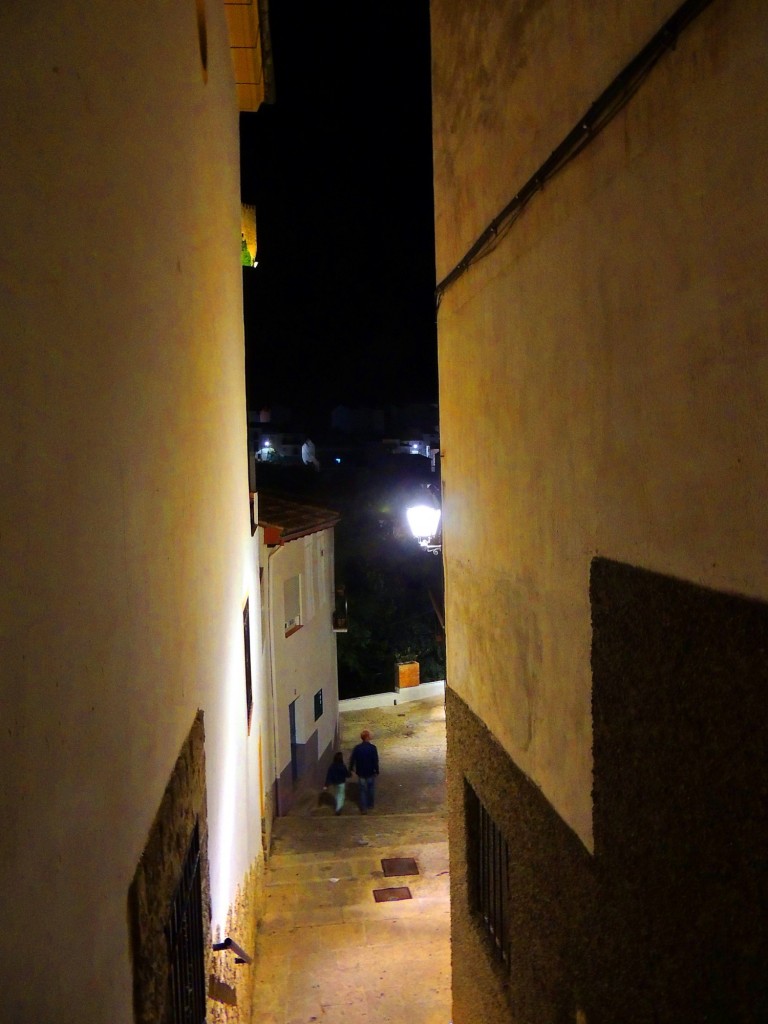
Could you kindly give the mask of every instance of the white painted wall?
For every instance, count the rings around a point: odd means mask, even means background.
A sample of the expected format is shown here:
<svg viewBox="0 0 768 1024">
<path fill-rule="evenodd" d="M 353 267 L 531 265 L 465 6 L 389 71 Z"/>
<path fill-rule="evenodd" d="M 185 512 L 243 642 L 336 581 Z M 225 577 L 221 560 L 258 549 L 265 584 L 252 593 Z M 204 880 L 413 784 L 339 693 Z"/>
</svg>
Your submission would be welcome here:
<svg viewBox="0 0 768 1024">
<path fill-rule="evenodd" d="M 0 67 L 0 340 L 0 774 L 0 906 L 0 986 L 6 1020 L 126 1023 L 133 1019 L 127 912 L 127 891 L 174 762 L 199 707 L 205 709 L 213 923 L 222 925 L 237 884 L 260 848 L 258 822 L 248 818 L 254 783 L 254 736 L 246 734 L 242 610 L 250 594 L 254 625 L 260 620 L 248 512 L 239 221 L 238 121 L 223 7 L 207 3 L 208 81 L 202 74 L 195 4 L 182 0 L 146 5 L 85 4 L 76 0 L 0 6 L 0 33 L 12 43 Z"/>
<path fill-rule="evenodd" d="M 291 541 L 278 548 L 262 547 L 262 561 L 267 579 L 271 640 L 265 646 L 265 657 L 272 661 L 276 715 L 275 756 L 276 777 L 291 763 L 289 704 L 297 700 L 297 740 L 304 744 L 317 729 L 319 756 L 335 738 L 338 713 L 338 685 L 335 635 L 332 630 L 334 587 L 334 535 L 331 529 Z M 297 576 L 301 577 L 303 626 L 289 636 L 284 635 L 284 581 Z M 323 716 L 314 721 L 314 695 L 322 687 L 324 700 Z"/>
</svg>

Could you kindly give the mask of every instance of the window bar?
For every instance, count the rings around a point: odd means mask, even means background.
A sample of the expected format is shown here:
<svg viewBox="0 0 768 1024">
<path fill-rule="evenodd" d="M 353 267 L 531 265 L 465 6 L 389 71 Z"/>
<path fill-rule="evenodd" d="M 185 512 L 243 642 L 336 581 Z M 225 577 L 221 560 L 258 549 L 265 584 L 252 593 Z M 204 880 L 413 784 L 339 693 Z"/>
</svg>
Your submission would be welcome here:
<svg viewBox="0 0 768 1024">
<path fill-rule="evenodd" d="M 488 867 L 485 853 L 487 846 L 487 821 L 483 806 L 479 803 L 478 810 L 480 822 L 480 845 L 479 852 L 480 874 L 480 896 L 479 905 L 485 921 L 487 925 L 489 918 L 488 893 L 489 886 L 488 875 Z"/>
<path fill-rule="evenodd" d="M 494 878 L 493 889 L 493 898 L 494 902 L 493 917 L 493 935 L 497 948 L 501 947 L 500 924 L 500 891 L 501 887 L 500 870 L 501 849 L 500 836 L 497 828 L 494 827 L 492 833 L 493 865 L 493 874 Z"/>
<path fill-rule="evenodd" d="M 169 954 L 169 983 L 171 991 L 172 1024 L 205 1024 L 206 1014 L 206 1000 L 204 978 L 204 969 L 199 827 L 196 823 L 182 871 L 182 876 L 173 899 L 166 931 Z"/>
<path fill-rule="evenodd" d="M 466 786 L 466 803 L 468 850 L 468 863 L 471 873 L 471 894 L 475 911 L 480 915 L 487 933 L 503 962 L 508 963 L 510 956 L 509 917 L 509 848 L 504 836 L 467 781 Z"/>
<path fill-rule="evenodd" d="M 499 895 L 500 885 L 499 870 L 500 848 L 498 829 L 491 822 L 491 858 L 493 882 L 492 891 L 492 933 L 497 949 L 500 945 L 499 928 Z"/>
</svg>

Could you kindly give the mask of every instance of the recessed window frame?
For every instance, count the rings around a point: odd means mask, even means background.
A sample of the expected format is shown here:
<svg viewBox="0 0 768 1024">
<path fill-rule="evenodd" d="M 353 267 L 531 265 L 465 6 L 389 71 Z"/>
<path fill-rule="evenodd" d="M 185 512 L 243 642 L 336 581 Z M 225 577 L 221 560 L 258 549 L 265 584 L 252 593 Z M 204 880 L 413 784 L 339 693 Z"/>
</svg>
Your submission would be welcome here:
<svg viewBox="0 0 768 1024">
<path fill-rule="evenodd" d="M 283 581 L 284 609 L 284 633 L 286 638 L 298 631 L 303 626 L 302 601 L 302 583 L 301 572 Z"/>
<path fill-rule="evenodd" d="M 470 910 L 486 935 L 497 959 L 509 968 L 511 952 L 510 923 L 509 846 L 499 827 L 466 777 L 464 783 L 464 799 Z"/>
<path fill-rule="evenodd" d="M 249 603 L 249 599 L 246 599 L 243 615 L 244 658 L 247 726 L 247 732 L 250 736 L 252 719 L 253 705 L 253 693 L 251 659 L 250 626 Z"/>
<path fill-rule="evenodd" d="M 170 1019 L 173 1024 L 194 1024 L 205 1019 L 206 1009 L 205 967 L 201 874 L 201 849 L 199 823 L 196 821 L 182 868 L 182 874 L 173 897 L 165 929 L 168 952 L 168 979 L 170 999 Z"/>
</svg>

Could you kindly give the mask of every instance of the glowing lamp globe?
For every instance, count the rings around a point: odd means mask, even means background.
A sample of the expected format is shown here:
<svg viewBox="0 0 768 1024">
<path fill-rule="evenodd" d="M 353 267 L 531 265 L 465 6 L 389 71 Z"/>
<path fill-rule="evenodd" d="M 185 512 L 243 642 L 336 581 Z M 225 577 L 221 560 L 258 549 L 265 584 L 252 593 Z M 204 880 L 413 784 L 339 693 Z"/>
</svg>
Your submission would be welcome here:
<svg viewBox="0 0 768 1024">
<path fill-rule="evenodd" d="M 441 513 L 440 509 L 424 505 L 419 505 L 408 508 L 406 514 L 409 526 L 415 538 L 420 541 L 436 536 Z"/>
</svg>

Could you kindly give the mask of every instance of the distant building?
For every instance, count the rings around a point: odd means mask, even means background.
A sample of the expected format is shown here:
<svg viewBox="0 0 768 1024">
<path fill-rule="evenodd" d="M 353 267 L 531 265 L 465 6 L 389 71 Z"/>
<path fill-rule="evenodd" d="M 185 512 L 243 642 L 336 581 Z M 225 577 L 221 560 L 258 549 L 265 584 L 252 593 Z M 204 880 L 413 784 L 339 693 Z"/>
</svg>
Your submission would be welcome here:
<svg viewBox="0 0 768 1024">
<path fill-rule="evenodd" d="M 257 462 L 268 462 L 293 465 L 300 465 L 302 461 L 302 447 L 306 439 L 306 434 L 292 425 L 290 410 L 278 409 L 278 415 L 274 420 L 271 410 L 263 409 L 257 413 L 250 411 L 248 415 L 248 448 Z"/>
<path fill-rule="evenodd" d="M 260 429 L 253 434 L 253 449 L 257 461 L 264 462 L 279 462 L 289 464 L 300 464 L 302 460 L 302 434 L 285 433 L 267 429 Z"/>
<path fill-rule="evenodd" d="M 439 436 L 437 433 L 417 436 L 412 435 L 406 438 L 398 438 L 386 437 L 381 440 L 381 449 L 389 454 L 408 455 L 415 455 L 429 459 L 432 470 L 435 471 L 437 458 L 439 453 Z"/>
<path fill-rule="evenodd" d="M 320 469 L 320 464 L 316 456 L 316 449 L 314 443 L 310 438 L 306 438 L 301 447 L 301 458 L 304 465 L 313 467 L 316 471 Z"/>
<path fill-rule="evenodd" d="M 414 434 L 429 433 L 436 433 L 438 429 L 439 412 L 437 403 L 425 403 L 412 403 L 402 406 L 391 406 L 388 410 L 389 429 L 398 433 Z"/>
<path fill-rule="evenodd" d="M 333 430 L 343 433 L 383 437 L 389 434 L 411 434 L 420 435 L 438 432 L 438 409 L 435 403 L 413 403 L 404 406 L 390 405 L 386 409 L 340 405 L 334 408 L 331 413 L 331 425 Z"/>
<path fill-rule="evenodd" d="M 261 579 L 263 676 L 270 681 L 274 712 L 273 733 L 277 813 L 287 813 L 300 786 L 321 785 L 337 742 L 338 706 L 338 680 L 333 616 L 335 605 L 334 559 L 334 528 L 340 516 L 332 511 L 261 492 L 258 497 L 259 573 Z"/>
<path fill-rule="evenodd" d="M 333 430 L 348 434 L 369 435 L 382 435 L 386 429 L 386 421 L 384 412 L 380 409 L 340 405 L 334 408 L 331 413 L 331 426 Z"/>
<path fill-rule="evenodd" d="M 293 410 L 284 406 L 272 404 L 267 406 L 262 406 L 258 411 L 248 410 L 248 420 L 249 424 L 254 423 L 270 424 L 283 427 L 289 426 L 293 420 Z"/>
</svg>

